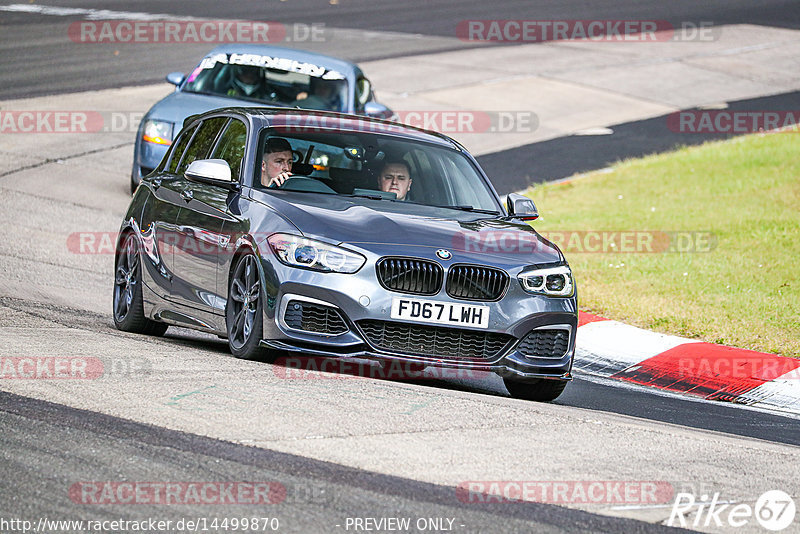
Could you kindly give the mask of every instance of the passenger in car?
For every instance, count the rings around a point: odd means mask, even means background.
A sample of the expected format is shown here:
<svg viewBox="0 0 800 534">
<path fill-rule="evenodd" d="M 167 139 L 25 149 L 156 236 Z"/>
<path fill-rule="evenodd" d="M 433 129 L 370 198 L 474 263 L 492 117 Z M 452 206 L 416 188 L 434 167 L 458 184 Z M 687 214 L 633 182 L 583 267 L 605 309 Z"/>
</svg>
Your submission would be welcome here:
<svg viewBox="0 0 800 534">
<path fill-rule="evenodd" d="M 297 95 L 297 99 L 289 105 L 306 109 L 336 111 L 341 111 L 341 100 L 340 98 L 342 90 L 346 88 L 346 82 L 339 80 L 324 80 L 317 78 L 311 78 L 309 85 L 309 92 L 302 92 Z"/>
<path fill-rule="evenodd" d="M 292 167 L 293 157 L 292 148 L 290 144 L 286 139 L 277 137 L 270 137 L 265 144 L 262 165 L 261 184 L 267 187 L 274 186 L 281 186 L 288 178 L 292 176 Z"/>
<path fill-rule="evenodd" d="M 378 185 L 381 190 L 385 192 L 394 192 L 397 196 L 397 200 L 405 200 L 413 181 L 410 172 L 408 165 L 402 160 L 387 160 L 383 167 L 378 175 Z"/>
</svg>

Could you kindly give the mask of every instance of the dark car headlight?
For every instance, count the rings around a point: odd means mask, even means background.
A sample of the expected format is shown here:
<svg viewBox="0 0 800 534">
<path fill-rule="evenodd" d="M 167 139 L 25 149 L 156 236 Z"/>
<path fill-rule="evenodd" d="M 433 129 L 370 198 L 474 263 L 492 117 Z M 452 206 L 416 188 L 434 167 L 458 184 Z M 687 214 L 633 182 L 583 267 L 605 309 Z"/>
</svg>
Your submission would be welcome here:
<svg viewBox="0 0 800 534">
<path fill-rule="evenodd" d="M 173 124 L 170 122 L 149 119 L 145 121 L 142 137 L 144 141 L 156 144 L 166 145 L 170 145 L 172 141 L 172 136 Z"/>
<path fill-rule="evenodd" d="M 523 272 L 518 275 L 518 279 L 524 290 L 528 293 L 553 297 L 571 297 L 574 293 L 574 286 L 572 274 L 569 266 L 564 265 L 555 267 L 530 270 Z"/>
<path fill-rule="evenodd" d="M 343 248 L 303 237 L 289 234 L 274 234 L 267 239 L 270 246 L 280 261 L 288 266 L 305 268 L 325 272 L 334 272 L 350 274 L 358 271 L 366 263 L 366 258 L 362 255 Z"/>
</svg>

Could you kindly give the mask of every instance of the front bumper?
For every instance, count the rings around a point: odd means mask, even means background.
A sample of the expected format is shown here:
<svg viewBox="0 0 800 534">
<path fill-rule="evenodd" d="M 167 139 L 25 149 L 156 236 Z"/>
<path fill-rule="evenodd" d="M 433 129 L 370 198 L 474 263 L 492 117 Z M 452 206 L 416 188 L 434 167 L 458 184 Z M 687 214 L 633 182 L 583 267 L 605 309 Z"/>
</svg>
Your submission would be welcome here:
<svg viewBox="0 0 800 534">
<path fill-rule="evenodd" d="M 327 347 L 301 344 L 277 340 L 262 340 L 261 346 L 269 348 L 312 357 L 362 359 L 380 361 L 395 361 L 439 367 L 493 372 L 504 378 L 525 379 L 546 379 L 568 381 L 572 380 L 571 365 L 574 350 L 566 356 L 569 361 L 568 370 L 536 367 L 525 362 L 515 361 L 514 354 L 510 354 L 494 365 L 480 366 L 467 364 L 438 363 L 420 359 L 406 358 L 397 358 L 392 355 L 368 350 L 344 351 L 334 351 Z"/>
<path fill-rule="evenodd" d="M 463 358 L 451 352 L 433 356 L 394 351 L 379 347 L 366 335 L 358 323 L 367 320 L 397 323 L 391 316 L 392 298 L 397 297 L 423 298 L 439 302 L 465 303 L 448 296 L 443 288 L 437 295 L 422 297 L 386 290 L 378 283 L 373 262 L 369 262 L 356 274 L 321 273 L 293 268 L 264 261 L 267 278 L 267 305 L 264 310 L 264 333 L 263 346 L 305 355 L 332 358 L 353 358 L 410 363 L 440 367 L 492 371 L 506 378 L 570 380 L 577 328 L 577 300 L 575 296 L 568 298 L 553 298 L 531 295 L 523 291 L 512 272 L 509 287 L 502 299 L 495 302 L 474 302 L 489 307 L 490 320 L 488 329 L 460 328 L 472 332 L 489 332 L 510 336 L 507 345 L 495 356 L 488 359 Z M 347 324 L 347 331 L 335 334 L 312 332 L 290 327 L 285 320 L 288 303 L 298 300 L 336 309 Z M 520 340 L 536 329 L 558 329 L 569 333 L 566 352 L 557 357 L 539 357 L 519 350 Z M 403 321 L 404 326 L 411 324 L 431 328 L 438 328 L 430 323 Z"/>
</svg>

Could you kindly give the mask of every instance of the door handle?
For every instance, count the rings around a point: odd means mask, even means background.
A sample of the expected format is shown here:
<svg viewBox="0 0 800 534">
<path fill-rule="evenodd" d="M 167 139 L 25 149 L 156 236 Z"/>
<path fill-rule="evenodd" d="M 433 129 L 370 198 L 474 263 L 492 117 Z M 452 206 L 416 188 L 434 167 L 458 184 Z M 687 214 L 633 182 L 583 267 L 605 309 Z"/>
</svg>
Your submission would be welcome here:
<svg viewBox="0 0 800 534">
<path fill-rule="evenodd" d="M 193 194 L 192 190 L 188 189 L 181 191 L 180 195 L 182 199 L 188 202 L 192 200 L 193 196 Z"/>
</svg>

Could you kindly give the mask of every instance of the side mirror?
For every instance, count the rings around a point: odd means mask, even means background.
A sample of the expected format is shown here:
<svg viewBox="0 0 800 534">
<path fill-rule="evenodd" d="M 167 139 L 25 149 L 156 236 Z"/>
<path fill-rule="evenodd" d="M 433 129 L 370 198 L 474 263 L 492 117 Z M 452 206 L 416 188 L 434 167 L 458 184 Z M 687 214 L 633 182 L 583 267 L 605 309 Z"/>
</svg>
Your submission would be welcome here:
<svg viewBox="0 0 800 534">
<path fill-rule="evenodd" d="M 170 72 L 166 77 L 166 81 L 173 85 L 178 86 L 184 81 L 185 77 L 184 73 L 178 72 Z"/>
<path fill-rule="evenodd" d="M 190 164 L 185 172 L 185 177 L 192 181 L 234 189 L 236 185 L 232 177 L 230 168 L 227 162 L 221 159 L 207 159 L 203 160 L 195 160 Z"/>
<path fill-rule="evenodd" d="M 356 97 L 358 105 L 365 105 L 369 100 L 372 94 L 372 90 L 370 81 L 363 77 L 359 77 L 356 82 Z"/>
<path fill-rule="evenodd" d="M 371 101 L 373 102 L 367 102 L 364 106 L 364 112 L 366 116 L 382 119 L 386 119 L 390 118 L 393 114 L 392 110 L 391 110 L 386 106 L 377 102 Z"/>
<path fill-rule="evenodd" d="M 507 196 L 507 205 L 509 216 L 523 220 L 536 220 L 539 216 L 538 211 L 533 200 L 525 196 L 518 194 L 512 193 Z"/>
</svg>

